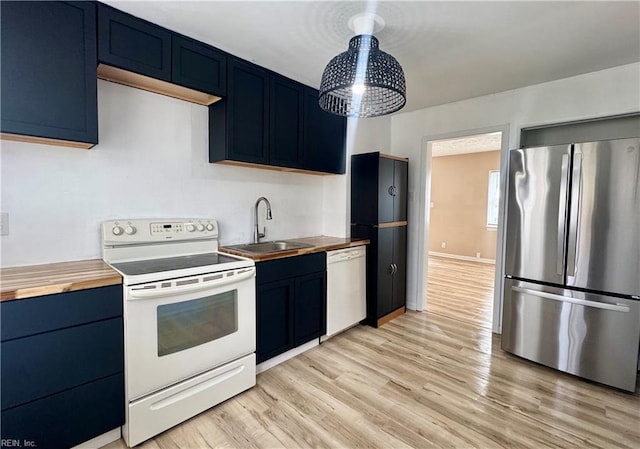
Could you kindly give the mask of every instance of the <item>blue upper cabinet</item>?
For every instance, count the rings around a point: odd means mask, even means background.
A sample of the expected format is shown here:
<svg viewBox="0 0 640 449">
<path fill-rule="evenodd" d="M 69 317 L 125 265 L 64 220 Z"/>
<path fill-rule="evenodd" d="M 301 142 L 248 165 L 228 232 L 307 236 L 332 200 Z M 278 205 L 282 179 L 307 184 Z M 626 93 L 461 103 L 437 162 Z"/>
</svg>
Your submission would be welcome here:
<svg viewBox="0 0 640 449">
<path fill-rule="evenodd" d="M 230 58 L 228 73 L 228 95 L 224 100 L 210 106 L 209 120 L 210 140 L 210 162 L 218 162 L 235 165 L 257 165 L 290 171 L 314 172 L 325 174 L 345 174 L 346 132 L 346 119 L 323 111 L 318 104 L 318 91 L 255 65 L 235 58 Z"/>
<path fill-rule="evenodd" d="M 97 116 L 96 51 L 96 20 L 95 5 L 90 2 L 2 2 L 0 20 L 1 82 L 1 130 L 4 138 L 85 148 L 90 148 L 98 142 Z"/>
<path fill-rule="evenodd" d="M 269 158 L 268 150 L 269 138 L 269 74 L 267 70 L 245 61 L 235 58 L 229 58 L 228 73 L 228 97 L 210 106 L 209 111 L 209 130 L 210 162 L 226 161 L 228 163 L 268 164 Z"/>
<path fill-rule="evenodd" d="M 98 58 L 102 63 L 165 81 L 171 81 L 171 33 L 167 30 L 99 3 L 98 18 Z"/>
<path fill-rule="evenodd" d="M 98 4 L 98 58 L 101 64 L 184 87 L 218 97 L 226 96 L 227 55 L 220 50 L 105 5 Z M 202 100 L 185 96 L 166 86 L 167 91 L 159 91 L 158 85 L 146 86 L 138 79 L 133 81 L 128 76 L 123 79 L 117 78 L 118 74 L 111 71 L 105 73 L 101 71 L 99 75 L 105 78 L 173 96 L 202 104 L 210 104 L 210 100 L 206 97 Z"/>
<path fill-rule="evenodd" d="M 318 91 L 306 86 L 304 100 L 304 139 L 303 166 L 307 169 L 327 173 L 343 174 L 347 171 L 345 157 L 346 151 L 346 118 L 329 113 L 321 109 L 318 103 Z"/>
<path fill-rule="evenodd" d="M 197 41 L 174 34 L 172 38 L 172 82 L 195 90 L 219 96 L 226 96 L 227 86 L 227 55 L 221 51 Z"/>
<path fill-rule="evenodd" d="M 304 85 L 271 72 L 270 76 L 269 119 L 269 165 L 296 168 L 302 168 L 302 160 L 303 101 Z"/>
</svg>

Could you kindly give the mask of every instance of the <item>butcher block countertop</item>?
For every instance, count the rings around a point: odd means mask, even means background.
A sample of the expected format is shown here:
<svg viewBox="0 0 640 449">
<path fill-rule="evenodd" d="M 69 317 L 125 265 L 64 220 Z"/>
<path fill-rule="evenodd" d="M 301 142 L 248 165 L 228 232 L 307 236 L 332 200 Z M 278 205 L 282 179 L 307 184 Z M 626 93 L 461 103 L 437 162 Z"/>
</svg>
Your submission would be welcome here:
<svg viewBox="0 0 640 449">
<path fill-rule="evenodd" d="M 18 267 L 0 268 L 0 276 L 1 292 L 0 301 L 13 300 L 99 287 L 121 284 L 122 280 L 121 276 L 100 259 L 88 260 Z"/>
<path fill-rule="evenodd" d="M 246 257 L 258 262 L 308 254 L 328 251 L 370 244 L 370 241 L 365 239 L 332 237 L 326 236 L 315 236 L 295 239 L 279 240 L 280 241 L 302 243 L 312 245 L 312 247 L 262 254 L 240 251 L 227 247 L 220 247 L 219 251 L 231 254 Z"/>
</svg>

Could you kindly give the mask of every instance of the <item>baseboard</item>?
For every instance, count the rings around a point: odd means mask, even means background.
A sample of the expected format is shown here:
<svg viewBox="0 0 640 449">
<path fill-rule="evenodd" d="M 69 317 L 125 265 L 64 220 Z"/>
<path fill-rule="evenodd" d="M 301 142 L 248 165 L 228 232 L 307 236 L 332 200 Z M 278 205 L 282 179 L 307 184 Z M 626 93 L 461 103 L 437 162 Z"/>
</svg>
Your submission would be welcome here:
<svg viewBox="0 0 640 449">
<path fill-rule="evenodd" d="M 72 448 L 73 449 L 96 449 L 100 448 L 120 439 L 121 435 L 121 428 L 112 429 L 112 430 L 83 443 Z"/>
<path fill-rule="evenodd" d="M 488 264 L 495 264 L 495 259 L 478 258 L 469 256 L 465 256 L 429 251 L 428 254 L 430 256 L 434 256 L 454 259 L 466 261 L 483 263 Z"/>
<path fill-rule="evenodd" d="M 302 353 L 319 345 L 319 339 L 314 339 L 314 340 L 290 350 L 284 353 L 274 357 L 261 363 L 256 366 L 256 375 L 267 370 L 296 356 Z"/>
</svg>

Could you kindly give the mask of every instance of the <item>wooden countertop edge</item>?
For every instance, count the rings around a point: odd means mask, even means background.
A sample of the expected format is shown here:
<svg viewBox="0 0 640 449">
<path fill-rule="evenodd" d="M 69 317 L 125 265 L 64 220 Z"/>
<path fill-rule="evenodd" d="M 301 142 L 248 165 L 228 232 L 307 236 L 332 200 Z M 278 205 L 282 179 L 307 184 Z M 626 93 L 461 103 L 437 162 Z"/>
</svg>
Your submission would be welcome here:
<svg viewBox="0 0 640 449">
<path fill-rule="evenodd" d="M 23 299 L 113 285 L 122 284 L 122 277 L 101 260 L 95 259 L 86 261 L 66 262 L 20 267 L 12 267 L 0 270 L 1 289 L 0 294 L 0 302 Z M 351 239 L 320 236 L 288 240 L 294 242 L 315 243 L 313 247 L 262 255 L 250 255 L 246 253 L 223 247 L 219 251 L 249 258 L 257 262 L 341 249 L 369 244 L 370 240 L 362 239 Z M 329 243 L 321 243 L 324 239 Z"/>
<path fill-rule="evenodd" d="M 0 302 L 23 299 L 54 294 L 76 291 L 113 285 L 118 285 L 122 283 L 122 279 L 120 275 L 115 275 L 111 277 L 77 282 L 72 282 L 51 284 L 34 287 L 21 288 L 12 290 L 2 291 L 0 295 Z"/>
<path fill-rule="evenodd" d="M 230 254 L 248 258 L 258 262 L 274 260 L 284 258 L 329 251 L 365 245 L 369 244 L 371 242 L 366 239 L 359 239 L 348 242 L 332 243 L 324 245 L 319 245 L 308 248 L 304 248 L 288 251 L 283 251 L 276 253 L 258 255 L 250 254 L 225 247 L 221 247 L 220 251 Z M 298 239 L 289 239 L 285 241 L 298 242 L 304 242 L 308 238 L 302 238 Z M 318 237 L 311 237 L 314 239 Z"/>
<path fill-rule="evenodd" d="M 99 259 L 83 261 L 67 262 L 30 266 L 5 268 L 0 271 L 1 290 L 0 295 L 0 302 L 30 298 L 73 291 L 123 284 L 121 275 Z"/>
</svg>

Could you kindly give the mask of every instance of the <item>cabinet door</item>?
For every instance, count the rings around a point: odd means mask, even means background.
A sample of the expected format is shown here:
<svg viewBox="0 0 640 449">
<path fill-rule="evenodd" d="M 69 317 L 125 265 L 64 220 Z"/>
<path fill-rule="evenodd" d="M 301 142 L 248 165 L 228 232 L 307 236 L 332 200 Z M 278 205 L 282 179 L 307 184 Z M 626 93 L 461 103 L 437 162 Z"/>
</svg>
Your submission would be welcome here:
<svg viewBox="0 0 640 449">
<path fill-rule="evenodd" d="M 386 223 L 395 221 L 394 218 L 394 179 L 395 167 L 394 160 L 383 157 L 380 157 L 378 171 L 379 180 L 378 185 L 378 223 Z"/>
<path fill-rule="evenodd" d="M 392 299 L 392 310 L 395 310 L 405 305 L 406 301 L 406 226 L 400 226 L 389 229 L 393 229 L 393 263 L 395 267 L 393 276 Z"/>
<path fill-rule="evenodd" d="M 297 168 L 301 168 L 303 116 L 303 85 L 288 79 L 272 73 L 270 77 L 270 90 L 269 105 L 270 109 L 269 134 L 269 165 Z"/>
<path fill-rule="evenodd" d="M 105 64 L 166 81 L 171 81 L 171 33 L 165 29 L 143 20 L 104 5 L 98 4 L 98 59 Z"/>
<path fill-rule="evenodd" d="M 257 364 L 261 362 L 284 352 L 294 347 L 293 318 L 293 301 L 295 285 L 292 279 L 257 285 L 256 296 L 256 349 Z"/>
<path fill-rule="evenodd" d="M 377 206 L 378 200 L 378 168 L 380 159 L 377 153 L 371 153 L 367 154 L 360 154 L 351 156 L 351 224 L 361 224 L 376 225 L 378 222 L 378 210 Z"/>
<path fill-rule="evenodd" d="M 408 178 L 408 163 L 406 162 L 394 160 L 393 194 L 393 221 L 407 221 L 407 200 Z"/>
<path fill-rule="evenodd" d="M 377 318 L 381 317 L 394 310 L 393 299 L 393 269 L 392 265 L 393 261 L 394 228 L 390 227 L 388 228 L 379 228 L 378 233 L 378 242 L 377 251 L 378 255 L 377 276 L 378 283 L 377 288 Z"/>
<path fill-rule="evenodd" d="M 295 278 L 294 334 L 295 342 L 295 346 L 298 346 L 321 336 L 326 332 L 326 272 L 324 271 Z"/>
<path fill-rule="evenodd" d="M 227 157 L 232 160 L 253 163 L 268 164 L 268 74 L 266 70 L 252 64 L 231 57 L 229 70 L 228 85 L 227 111 L 228 117 L 227 125 L 228 141 Z"/>
<path fill-rule="evenodd" d="M 95 32 L 95 4 L 88 2 L 2 2 L 2 13 L 0 17 L 1 93 L 1 132 L 6 133 L 82 142 L 93 144 L 98 143 L 97 118 L 97 94 Z"/>
<path fill-rule="evenodd" d="M 173 34 L 172 39 L 172 82 L 189 88 L 219 96 L 226 96 L 227 68 L 227 55 L 221 51 L 197 41 Z"/>
<path fill-rule="evenodd" d="M 346 118 L 328 113 L 320 108 L 318 104 L 318 91 L 305 86 L 304 101 L 304 131 L 303 168 L 320 172 L 344 174 L 346 170 L 345 154 L 346 134 Z"/>
</svg>

